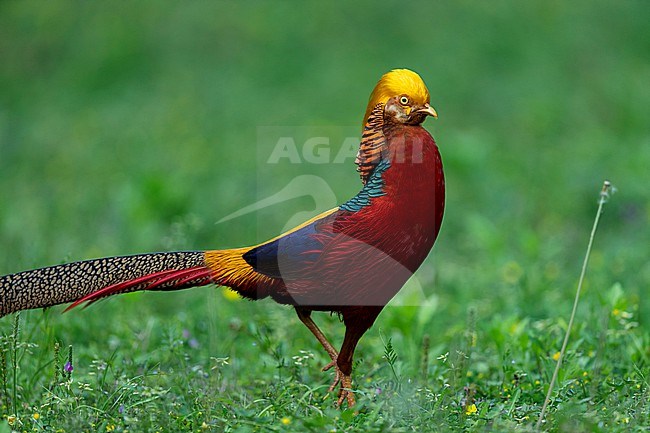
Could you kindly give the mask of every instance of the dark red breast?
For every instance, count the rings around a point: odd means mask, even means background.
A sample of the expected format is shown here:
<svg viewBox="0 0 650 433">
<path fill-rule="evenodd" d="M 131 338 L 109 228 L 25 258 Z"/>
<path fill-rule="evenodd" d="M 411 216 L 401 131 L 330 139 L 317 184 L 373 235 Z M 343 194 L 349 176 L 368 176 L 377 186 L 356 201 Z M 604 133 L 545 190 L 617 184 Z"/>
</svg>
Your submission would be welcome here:
<svg viewBox="0 0 650 433">
<path fill-rule="evenodd" d="M 422 263 L 432 248 L 440 228 L 444 209 L 444 175 L 439 151 L 431 135 L 423 127 L 403 125 L 388 130 L 389 152 L 386 164 L 377 166 L 378 173 L 374 173 L 359 194 L 336 212 L 293 234 L 294 239 L 285 241 L 287 254 L 277 254 L 277 271 L 284 282 L 283 287 L 271 295 L 279 302 L 309 306 L 319 309 L 330 310 L 340 306 L 361 305 L 384 305 L 396 294 Z M 282 238 L 278 243 L 278 251 L 282 250 Z M 299 253 L 291 250 L 299 243 Z"/>
</svg>

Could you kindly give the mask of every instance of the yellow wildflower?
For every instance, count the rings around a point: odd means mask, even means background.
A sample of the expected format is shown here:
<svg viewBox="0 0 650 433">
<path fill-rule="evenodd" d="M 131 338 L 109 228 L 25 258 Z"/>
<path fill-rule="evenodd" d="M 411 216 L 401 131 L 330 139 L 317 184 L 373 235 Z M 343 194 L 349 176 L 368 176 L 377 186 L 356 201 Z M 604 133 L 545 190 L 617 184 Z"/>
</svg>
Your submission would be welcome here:
<svg viewBox="0 0 650 433">
<path fill-rule="evenodd" d="M 560 357 L 560 352 L 555 352 L 557 353 L 553 354 L 552 358 L 554 361 L 558 361 Z"/>
<path fill-rule="evenodd" d="M 291 419 L 288 417 L 284 417 L 281 419 L 281 423 L 284 425 L 289 425 L 291 423 Z"/>
<path fill-rule="evenodd" d="M 231 289 L 227 288 L 224 287 L 222 293 L 225 298 L 229 301 L 237 301 L 241 299 L 240 295 L 238 293 Z"/>
<path fill-rule="evenodd" d="M 465 414 L 468 415 L 472 415 L 477 413 L 477 408 L 475 404 L 472 404 L 465 407 Z"/>
<path fill-rule="evenodd" d="M 38 413 L 34 413 L 33 415 L 33 419 L 35 420 L 39 420 L 40 416 L 40 414 Z"/>
</svg>

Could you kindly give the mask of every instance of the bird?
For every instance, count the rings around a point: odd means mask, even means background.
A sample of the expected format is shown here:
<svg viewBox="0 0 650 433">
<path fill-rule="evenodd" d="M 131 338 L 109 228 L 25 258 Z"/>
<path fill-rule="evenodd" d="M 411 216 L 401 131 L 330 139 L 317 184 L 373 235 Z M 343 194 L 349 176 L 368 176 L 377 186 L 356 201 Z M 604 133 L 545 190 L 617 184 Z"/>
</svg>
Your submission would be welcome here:
<svg viewBox="0 0 650 433">
<path fill-rule="evenodd" d="M 371 93 L 363 120 L 361 140 L 355 161 L 361 182 L 359 192 L 341 205 L 320 214 L 276 237 L 258 245 L 219 250 L 162 252 L 93 259 L 20 272 L 0 277 L 0 317 L 22 310 L 42 308 L 70 302 L 65 311 L 83 304 L 87 306 L 109 296 L 138 291 L 169 291 L 209 285 L 226 286 L 249 300 L 271 299 L 294 308 L 299 319 L 321 344 L 331 361 L 321 369 L 335 371 L 328 394 L 338 389 L 335 405 L 353 407 L 356 402 L 352 381 L 353 356 L 360 339 L 373 324 L 382 310 L 421 265 L 434 245 L 442 223 L 445 200 L 445 182 L 440 152 L 432 136 L 422 125 L 427 117 L 439 117 L 430 102 L 429 90 L 420 76 L 410 69 L 394 69 L 382 75 Z M 313 321 L 312 312 L 328 312 L 338 314 L 345 327 L 344 339 L 338 351 Z"/>
</svg>

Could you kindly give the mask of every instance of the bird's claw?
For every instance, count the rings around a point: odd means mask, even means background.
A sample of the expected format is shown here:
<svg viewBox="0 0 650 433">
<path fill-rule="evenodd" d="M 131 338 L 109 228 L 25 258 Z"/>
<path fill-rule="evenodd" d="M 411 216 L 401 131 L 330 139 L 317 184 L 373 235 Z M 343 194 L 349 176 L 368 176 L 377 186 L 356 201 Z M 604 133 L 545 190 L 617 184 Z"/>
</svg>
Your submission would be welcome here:
<svg viewBox="0 0 650 433">
<path fill-rule="evenodd" d="M 332 383 L 328 389 L 328 393 L 333 391 L 338 384 L 339 384 L 341 380 L 342 374 L 338 367 L 336 367 L 335 371 L 335 375 L 334 379 Z"/>
<path fill-rule="evenodd" d="M 335 372 L 334 378 L 328 389 L 328 396 L 340 383 L 340 388 L 338 393 L 336 406 L 339 407 L 346 401 L 349 407 L 354 406 L 356 402 L 352 388 L 351 376 L 343 373 L 339 368 L 337 364 L 337 357 L 332 357 L 333 360 L 320 369 L 324 372 L 334 368 Z"/>
<path fill-rule="evenodd" d="M 339 407 L 346 401 L 349 407 L 354 406 L 356 402 L 352 388 L 351 376 L 343 373 L 337 366 L 335 361 L 332 361 L 321 370 L 326 371 L 334 367 L 335 369 L 335 376 L 327 392 L 330 393 L 340 384 L 340 388 L 338 392 L 336 406 Z"/>
<path fill-rule="evenodd" d="M 343 374 L 339 371 L 341 376 L 340 381 L 340 386 L 337 403 L 337 407 L 340 407 L 344 401 L 347 401 L 348 407 L 354 406 L 356 402 L 352 388 L 351 376 Z"/>
</svg>

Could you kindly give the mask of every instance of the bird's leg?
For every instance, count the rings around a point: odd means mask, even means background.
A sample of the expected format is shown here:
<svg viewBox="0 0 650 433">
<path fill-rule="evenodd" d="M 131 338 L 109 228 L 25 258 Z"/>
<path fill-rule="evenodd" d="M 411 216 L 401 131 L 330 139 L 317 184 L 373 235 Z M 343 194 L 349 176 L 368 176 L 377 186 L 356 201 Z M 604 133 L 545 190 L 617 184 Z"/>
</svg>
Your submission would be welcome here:
<svg viewBox="0 0 650 433">
<path fill-rule="evenodd" d="M 308 328 L 321 344 L 332 360 L 320 370 L 323 371 L 327 371 L 334 367 L 335 369 L 335 376 L 333 381 L 328 390 L 330 393 L 338 385 L 342 378 L 342 374 L 337 365 L 338 352 L 328 340 L 312 319 L 311 316 L 311 311 L 297 307 L 296 306 L 296 311 L 299 318 L 307 328 Z"/>
<path fill-rule="evenodd" d="M 337 369 L 337 377 L 340 381 L 340 389 L 338 394 L 337 407 L 341 405 L 343 401 L 347 401 L 348 406 L 351 407 L 355 405 L 355 398 L 352 389 L 352 382 L 351 377 L 353 356 L 357 343 L 367 328 L 361 330 L 356 327 L 346 326 L 346 332 L 339 356 L 337 359 L 336 371 Z M 337 385 L 334 382 L 333 386 Z M 331 386 L 330 391 L 333 390 Z"/>
<path fill-rule="evenodd" d="M 337 406 L 340 406 L 345 400 L 350 408 L 354 406 L 356 401 L 352 389 L 352 382 L 351 378 L 353 358 L 354 352 L 360 339 L 373 323 L 381 311 L 382 307 L 352 307 L 342 312 L 344 322 L 346 326 L 346 330 L 343 343 L 337 361 L 337 371 L 341 374 L 340 381 L 341 384 L 338 396 Z"/>
<path fill-rule="evenodd" d="M 329 355 L 332 361 L 321 370 L 326 371 L 335 367 L 335 378 L 328 391 L 333 391 L 336 386 L 340 384 L 337 407 L 346 401 L 349 407 L 354 406 L 356 402 L 352 389 L 352 381 L 351 376 L 352 370 L 353 354 L 360 339 L 374 322 L 382 307 L 352 307 L 342 312 L 346 330 L 340 353 L 335 349 L 311 318 L 311 311 L 296 307 L 296 311 L 300 319 L 318 340 Z"/>
<path fill-rule="evenodd" d="M 322 371 L 326 371 L 336 365 L 336 361 L 338 356 L 338 352 L 328 340 L 312 319 L 311 316 L 311 311 L 296 307 L 296 311 L 299 318 L 302 322 L 312 333 L 317 339 L 331 358 L 331 362 L 324 367 L 323 367 Z"/>
</svg>

